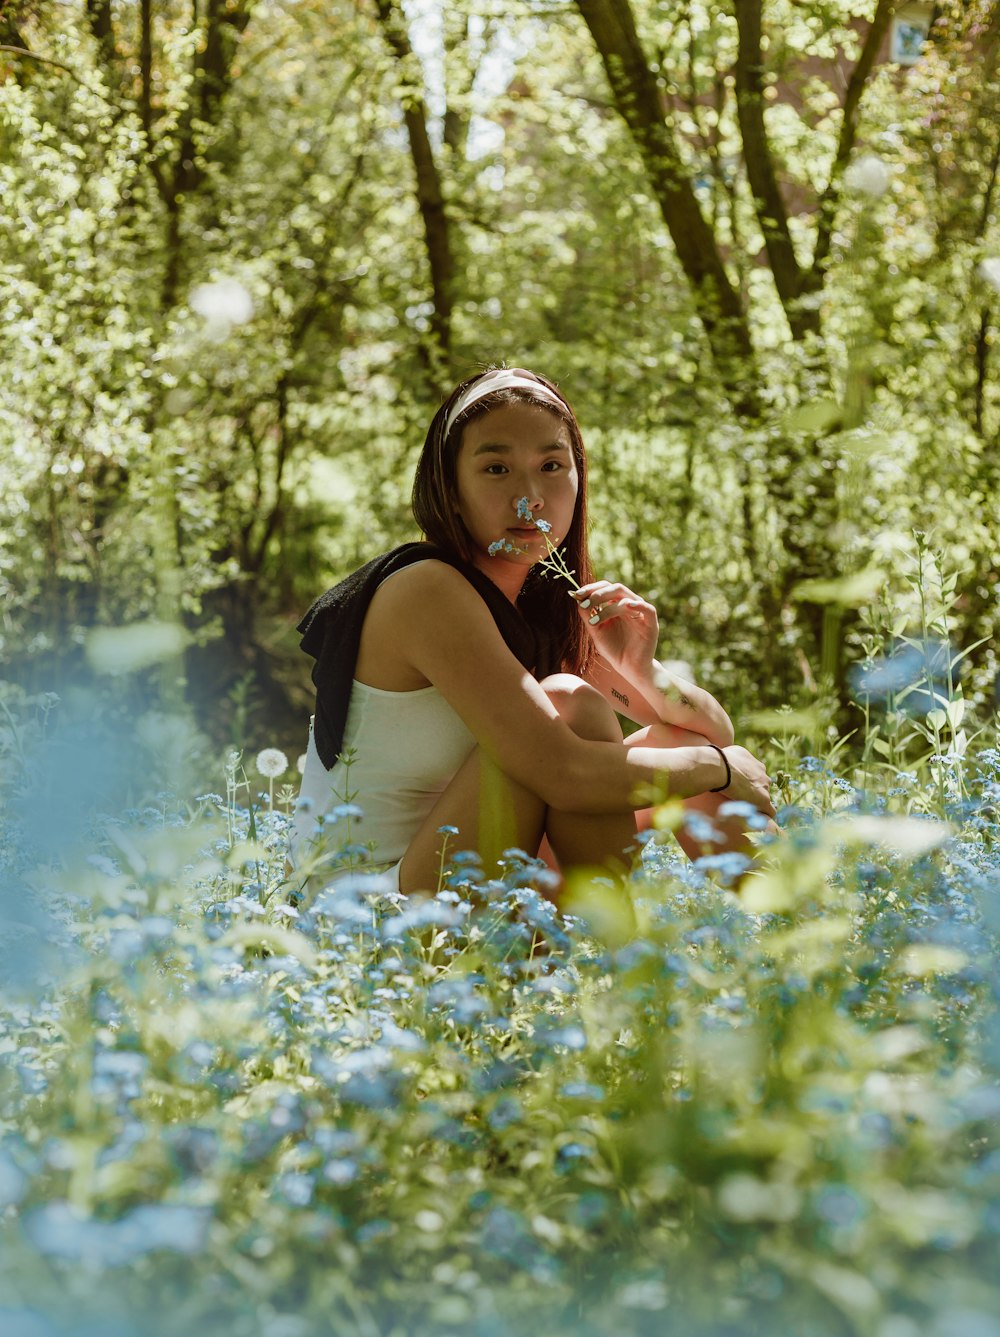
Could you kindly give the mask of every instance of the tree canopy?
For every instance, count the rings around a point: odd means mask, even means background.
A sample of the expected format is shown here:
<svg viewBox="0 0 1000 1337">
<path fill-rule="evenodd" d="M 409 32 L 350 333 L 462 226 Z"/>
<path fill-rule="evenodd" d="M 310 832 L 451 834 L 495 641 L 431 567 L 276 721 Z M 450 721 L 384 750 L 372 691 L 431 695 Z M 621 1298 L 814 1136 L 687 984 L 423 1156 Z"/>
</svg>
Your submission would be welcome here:
<svg viewBox="0 0 1000 1337">
<path fill-rule="evenodd" d="M 599 567 L 650 592 L 661 612 L 667 654 L 691 659 L 735 703 L 832 700 L 865 635 L 900 633 L 918 613 L 906 565 L 927 549 L 954 578 L 948 630 L 965 647 L 996 632 L 1000 409 L 995 350 L 1000 258 L 997 212 L 999 5 L 982 0 L 938 6 L 920 60 L 904 67 L 887 61 L 892 0 L 711 0 L 500 4 L 324 0 L 82 0 L 75 5 L 6 4 L 0 24 L 0 178 L 3 188 L 0 443 L 0 651 L 4 674 L 38 688 L 75 667 L 87 629 L 153 617 L 184 625 L 186 689 L 207 711 L 248 681 L 256 704 L 294 720 L 304 674 L 287 666 L 296 617 L 326 583 L 413 531 L 408 511 L 409 470 L 431 413 L 454 380 L 496 360 L 535 367 L 558 380 L 578 410 L 593 459 L 593 544 Z M 997 664 L 989 643 L 972 653 L 969 694 L 986 703 Z"/>
</svg>

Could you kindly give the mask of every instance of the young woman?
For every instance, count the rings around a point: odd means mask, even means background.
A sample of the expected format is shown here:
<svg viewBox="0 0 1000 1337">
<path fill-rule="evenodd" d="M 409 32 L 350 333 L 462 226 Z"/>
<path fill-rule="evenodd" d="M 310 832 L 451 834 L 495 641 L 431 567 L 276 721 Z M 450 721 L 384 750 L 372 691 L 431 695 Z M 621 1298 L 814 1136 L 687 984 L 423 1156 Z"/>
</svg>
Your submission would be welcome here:
<svg viewBox="0 0 1000 1337">
<path fill-rule="evenodd" d="M 655 660 L 659 627 L 654 607 L 617 581 L 593 578 L 586 549 L 586 460 L 580 430 L 570 406 L 552 383 L 528 370 L 500 368 L 476 376 L 457 387 L 430 425 L 415 477 L 412 509 L 426 542 L 408 544 L 376 559 L 318 600 L 300 625 L 303 649 L 315 658 L 316 703 L 293 838 L 297 861 L 324 817 L 324 848 L 371 843 L 373 863 L 392 869 L 404 894 L 437 884 L 443 825 L 458 828 L 451 847 L 479 850 L 488 866 L 506 847 L 550 853 L 560 866 L 622 864 L 635 842 L 637 813 L 650 794 L 667 792 L 712 813 L 728 798 L 746 801 L 773 816 L 765 767 L 734 740 L 730 719 L 711 694 L 666 672 Z M 552 545 L 580 584 L 577 591 L 545 565 Z M 642 727 L 624 740 L 616 711 Z"/>
</svg>

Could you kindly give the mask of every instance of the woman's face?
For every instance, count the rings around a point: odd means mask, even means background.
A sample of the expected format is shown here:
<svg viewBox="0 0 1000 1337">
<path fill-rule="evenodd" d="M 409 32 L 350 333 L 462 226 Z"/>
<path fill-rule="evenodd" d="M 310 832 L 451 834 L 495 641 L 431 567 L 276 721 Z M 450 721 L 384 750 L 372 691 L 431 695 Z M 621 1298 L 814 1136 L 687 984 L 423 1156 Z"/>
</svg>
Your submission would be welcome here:
<svg viewBox="0 0 1000 1337">
<path fill-rule="evenodd" d="M 465 427 L 456 462 L 457 499 L 459 512 L 474 542 L 474 564 L 487 572 L 499 562 L 510 562 L 527 568 L 547 555 L 546 542 L 539 530 L 518 517 L 517 502 L 526 496 L 533 517 L 547 521 L 552 527 L 549 538 L 556 545 L 568 533 L 575 511 L 580 482 L 568 427 L 558 415 L 533 404 L 515 403 L 498 407 Z M 489 546 L 502 538 L 522 551 L 489 557 Z"/>
</svg>

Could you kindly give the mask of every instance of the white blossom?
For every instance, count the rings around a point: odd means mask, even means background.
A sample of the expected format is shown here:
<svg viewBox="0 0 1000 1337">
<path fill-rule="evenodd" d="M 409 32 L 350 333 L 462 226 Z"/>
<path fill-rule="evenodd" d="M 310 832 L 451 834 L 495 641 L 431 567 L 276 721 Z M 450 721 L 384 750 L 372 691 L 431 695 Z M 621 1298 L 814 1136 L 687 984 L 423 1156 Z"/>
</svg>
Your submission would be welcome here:
<svg viewBox="0 0 1000 1337">
<path fill-rule="evenodd" d="M 850 189 L 876 198 L 882 196 L 890 185 L 890 172 L 883 160 L 873 154 L 865 154 L 852 163 L 845 173 L 845 181 Z"/>
<path fill-rule="evenodd" d="M 981 261 L 978 267 L 978 271 L 981 278 L 1000 293 L 1000 257 L 990 257 Z"/>
<path fill-rule="evenodd" d="M 223 278 L 193 287 L 189 297 L 189 304 L 192 310 L 203 318 L 207 335 L 218 340 L 226 337 L 233 326 L 245 324 L 252 318 L 254 311 L 251 294 L 237 279 Z"/>
<path fill-rule="evenodd" d="M 231 278 L 225 278 L 198 285 L 190 293 L 190 307 L 206 319 L 221 319 L 233 324 L 246 323 L 253 316 L 253 304 L 249 291 L 238 281 Z"/>
</svg>

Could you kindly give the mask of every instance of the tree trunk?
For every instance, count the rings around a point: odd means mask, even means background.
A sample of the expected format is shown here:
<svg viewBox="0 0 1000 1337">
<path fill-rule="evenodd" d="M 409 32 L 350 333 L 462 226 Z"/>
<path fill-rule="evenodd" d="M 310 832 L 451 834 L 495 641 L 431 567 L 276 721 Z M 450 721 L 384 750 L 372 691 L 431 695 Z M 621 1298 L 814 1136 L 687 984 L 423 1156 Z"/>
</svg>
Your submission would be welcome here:
<svg viewBox="0 0 1000 1337">
<path fill-rule="evenodd" d="M 877 55 L 884 39 L 897 4 L 897 0 L 878 0 L 874 16 L 865 38 L 861 52 L 848 80 L 836 153 L 829 180 L 819 204 L 817 233 L 811 270 L 804 279 L 803 292 L 817 293 L 823 286 L 832 238 L 834 221 L 840 201 L 843 174 L 855 146 L 861 99 L 872 73 Z"/>
<path fill-rule="evenodd" d="M 644 164 L 649 181 L 695 301 L 726 394 L 738 415 L 755 418 L 760 415 L 759 380 L 747 318 L 740 297 L 727 275 L 715 236 L 704 218 L 672 132 L 666 122 L 656 78 L 644 55 L 628 0 L 577 0 L 578 8 L 587 25 L 604 65 L 616 106 L 628 126 Z"/>
<path fill-rule="evenodd" d="M 803 309 L 799 303 L 803 278 L 789 231 L 787 212 L 777 178 L 764 120 L 764 71 L 761 44 L 761 0 L 736 0 L 735 9 L 739 35 L 738 55 L 735 68 L 736 100 L 744 160 L 772 276 L 793 337 L 800 340 L 819 331 L 819 314 L 817 308 Z"/>
<path fill-rule="evenodd" d="M 451 327 L 454 296 L 454 280 L 455 268 L 451 232 L 451 223 L 445 203 L 441 177 L 428 133 L 426 104 L 412 72 L 418 63 L 410 42 L 403 13 L 396 0 L 375 0 L 378 16 L 388 44 L 399 66 L 403 91 L 403 111 L 415 175 L 417 201 L 423 224 L 426 249 L 430 271 L 434 312 L 431 323 L 435 347 L 431 358 L 439 367 L 432 366 L 432 380 L 450 380 Z"/>
</svg>

